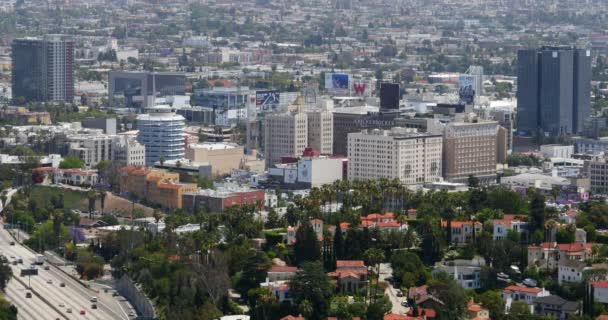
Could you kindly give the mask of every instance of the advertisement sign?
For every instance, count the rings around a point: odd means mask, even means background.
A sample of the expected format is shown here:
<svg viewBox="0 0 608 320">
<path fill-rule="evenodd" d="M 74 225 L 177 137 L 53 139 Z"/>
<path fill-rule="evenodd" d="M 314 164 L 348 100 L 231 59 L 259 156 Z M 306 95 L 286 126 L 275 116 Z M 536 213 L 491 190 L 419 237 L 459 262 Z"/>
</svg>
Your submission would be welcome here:
<svg viewBox="0 0 608 320">
<path fill-rule="evenodd" d="M 280 102 L 280 93 L 276 90 L 266 90 L 262 91 L 256 91 L 256 97 L 255 99 L 256 107 L 257 112 L 272 111 L 276 109 Z"/>
<path fill-rule="evenodd" d="M 361 95 L 365 94 L 367 88 L 367 84 L 365 83 L 354 83 L 353 85 L 353 89 L 356 95 Z"/>
<path fill-rule="evenodd" d="M 459 75 L 459 98 L 461 103 L 468 104 L 472 104 L 474 101 L 475 94 L 475 89 L 476 76 L 472 75 L 464 74 Z"/>
<path fill-rule="evenodd" d="M 325 75 L 325 88 L 328 89 L 341 89 L 348 90 L 349 86 L 349 74 L 327 73 Z"/>
</svg>

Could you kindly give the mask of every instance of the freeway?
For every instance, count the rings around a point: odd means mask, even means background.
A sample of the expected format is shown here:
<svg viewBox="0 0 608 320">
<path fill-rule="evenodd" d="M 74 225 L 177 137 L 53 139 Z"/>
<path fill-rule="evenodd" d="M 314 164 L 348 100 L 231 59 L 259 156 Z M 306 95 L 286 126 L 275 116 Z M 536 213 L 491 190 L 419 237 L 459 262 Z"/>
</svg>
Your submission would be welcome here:
<svg viewBox="0 0 608 320">
<path fill-rule="evenodd" d="M 7 291 L 7 298 L 19 307 L 19 319 L 47 319 L 51 320 L 58 319 L 90 319 L 94 320 L 129 319 L 128 315 L 108 293 L 97 293 L 84 287 L 78 282 L 54 266 L 50 266 L 49 270 L 39 267 L 39 275 L 28 277 L 20 277 L 20 271 L 23 266 L 28 266 L 34 262 L 35 253 L 18 243 L 10 245 L 13 239 L 0 223 L 0 252 L 12 262 L 16 256 L 23 258 L 23 264 L 11 265 L 14 274 L 22 283 L 15 279 L 11 280 L 10 287 Z M 25 298 L 26 286 L 30 286 L 33 293 L 32 298 Z M 91 298 L 95 296 L 98 300 L 96 304 L 97 308 L 93 310 Z M 65 283 L 64 287 L 59 285 Z M 82 310 L 85 314 L 80 314 Z"/>
</svg>

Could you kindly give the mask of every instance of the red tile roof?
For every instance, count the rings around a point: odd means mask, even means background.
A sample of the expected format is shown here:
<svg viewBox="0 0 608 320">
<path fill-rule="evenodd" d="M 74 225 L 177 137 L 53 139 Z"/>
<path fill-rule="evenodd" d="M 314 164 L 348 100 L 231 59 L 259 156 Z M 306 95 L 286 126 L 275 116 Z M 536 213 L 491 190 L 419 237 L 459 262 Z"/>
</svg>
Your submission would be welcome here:
<svg viewBox="0 0 608 320">
<path fill-rule="evenodd" d="M 425 316 L 428 318 L 435 318 L 437 315 L 435 310 L 430 308 L 419 308 L 419 315 L 424 316 Z M 406 314 L 409 316 L 412 316 L 413 314 L 413 309 L 409 309 Z"/>
<path fill-rule="evenodd" d="M 279 266 L 275 265 L 271 267 L 271 269 L 267 272 L 295 272 L 299 269 L 297 267 L 289 266 Z"/>
<path fill-rule="evenodd" d="M 392 314 L 388 314 L 384 315 L 383 319 L 386 320 L 423 320 L 423 318 L 421 317 L 415 317 L 403 315 L 394 314 L 390 313 Z"/>
<path fill-rule="evenodd" d="M 451 223 L 451 227 L 454 228 L 460 228 L 466 225 L 471 226 L 473 225 L 473 221 L 452 221 Z M 442 220 L 441 222 L 441 226 L 443 227 L 447 227 L 447 221 Z M 474 222 L 475 224 L 480 226 L 483 225 L 479 222 Z"/>
<path fill-rule="evenodd" d="M 590 285 L 597 288 L 607 289 L 608 287 L 608 280 L 603 280 L 601 281 L 597 281 L 589 282 Z"/>
<path fill-rule="evenodd" d="M 305 320 L 305 318 L 301 316 L 295 316 L 290 315 L 286 316 L 280 319 L 281 320 Z"/>
<path fill-rule="evenodd" d="M 533 288 L 521 286 L 513 285 L 510 286 L 507 286 L 507 287 L 503 289 L 503 291 L 508 292 L 519 292 L 533 294 L 537 294 L 543 291 L 539 288 Z"/>
<path fill-rule="evenodd" d="M 336 263 L 336 267 L 339 268 L 361 268 L 361 267 L 365 268 L 365 265 L 363 260 L 337 260 Z"/>
</svg>

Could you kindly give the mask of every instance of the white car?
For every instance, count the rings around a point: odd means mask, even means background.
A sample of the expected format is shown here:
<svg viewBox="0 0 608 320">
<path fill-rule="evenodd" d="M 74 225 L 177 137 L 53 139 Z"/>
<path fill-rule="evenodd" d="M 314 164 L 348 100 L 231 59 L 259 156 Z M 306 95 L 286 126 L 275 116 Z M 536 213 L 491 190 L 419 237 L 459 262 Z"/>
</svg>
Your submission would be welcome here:
<svg viewBox="0 0 608 320">
<path fill-rule="evenodd" d="M 61 308 L 65 307 L 65 304 L 63 303 L 61 303 L 60 302 L 59 307 L 63 307 Z"/>
</svg>

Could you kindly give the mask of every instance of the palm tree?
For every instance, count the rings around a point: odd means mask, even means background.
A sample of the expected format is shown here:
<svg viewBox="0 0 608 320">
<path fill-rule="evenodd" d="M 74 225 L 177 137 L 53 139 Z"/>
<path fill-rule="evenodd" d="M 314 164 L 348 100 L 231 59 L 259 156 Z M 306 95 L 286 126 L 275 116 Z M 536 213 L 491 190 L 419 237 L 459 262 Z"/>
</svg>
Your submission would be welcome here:
<svg viewBox="0 0 608 320">
<path fill-rule="evenodd" d="M 376 248 L 370 248 L 365 251 L 363 255 L 364 260 L 367 266 L 371 268 L 375 267 L 376 281 L 374 292 L 372 296 L 374 301 L 375 301 L 376 294 L 378 290 L 379 277 L 380 273 L 379 268 L 380 270 L 380 265 L 385 259 L 385 255 L 383 250 Z M 371 282 L 372 281 L 368 281 L 368 289 Z"/>
</svg>

